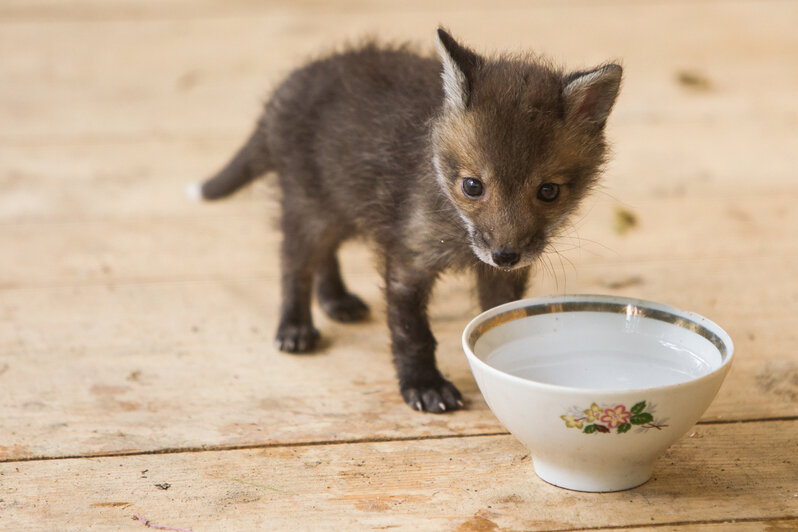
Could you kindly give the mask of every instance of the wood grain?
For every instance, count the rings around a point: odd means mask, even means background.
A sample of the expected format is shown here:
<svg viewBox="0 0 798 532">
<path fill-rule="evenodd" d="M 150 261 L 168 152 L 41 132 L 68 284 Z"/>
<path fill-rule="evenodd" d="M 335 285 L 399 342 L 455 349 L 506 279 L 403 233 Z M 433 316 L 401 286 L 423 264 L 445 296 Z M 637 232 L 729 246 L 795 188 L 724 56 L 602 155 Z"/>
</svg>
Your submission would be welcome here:
<svg viewBox="0 0 798 532">
<path fill-rule="evenodd" d="M 206 281 L 170 280 L 6 290 L 0 304 L 0 366 L 6 369 L 0 376 L 0 403 L 6 412 L 2 425 L 16 428 L 5 436 L 5 458 L 70 455 L 209 445 L 233 445 L 249 442 L 299 442 L 494 432 L 503 430 L 484 404 L 464 360 L 459 339 L 463 326 L 478 311 L 469 291 L 461 288 L 471 280 L 462 276 L 446 278 L 438 288 L 431 311 L 441 366 L 467 396 L 469 410 L 439 417 L 410 413 L 396 391 L 377 275 L 354 277 L 361 294 L 374 306 L 372 319 L 366 324 L 338 325 L 315 313 L 326 342 L 321 353 L 306 358 L 279 353 L 270 345 L 277 318 L 277 284 L 274 276 Z M 704 417 L 705 421 L 774 418 L 798 415 L 798 369 L 792 349 L 796 342 L 790 316 L 769 315 L 760 310 L 752 323 L 749 309 L 739 309 L 733 301 L 703 297 L 671 301 L 716 317 L 736 339 L 737 360 L 718 397 Z M 677 278 L 687 293 L 700 294 L 707 283 L 703 276 L 690 277 L 680 268 L 659 270 L 658 282 L 613 291 L 667 301 Z M 723 287 L 723 276 L 715 268 L 713 280 Z M 575 287 L 581 292 L 601 285 L 597 283 Z M 357 259 L 362 249 L 353 249 L 348 259 Z M 740 297 L 740 292 L 726 291 L 724 295 Z"/>
<path fill-rule="evenodd" d="M 780 1 L 630 2 L 460 1 L 322 1 L 105 0 L 6 0 L 0 4 L 0 333 L 0 530 L 144 529 L 136 513 L 155 524 L 201 530 L 388 528 L 446 530 L 793 530 L 797 524 L 798 352 L 797 210 L 798 126 L 798 4 Z M 638 490 L 602 496 L 561 491 L 537 480 L 523 450 L 488 411 L 467 368 L 458 340 L 463 327 L 477 312 L 468 275 L 447 275 L 436 289 L 431 311 L 442 370 L 465 392 L 468 410 L 435 417 L 410 412 L 396 392 L 378 275 L 367 247 L 353 243 L 342 252 L 346 276 L 373 308 L 369 322 L 346 327 L 315 314 L 325 338 L 322 353 L 305 358 L 280 354 L 271 347 L 278 302 L 277 260 L 279 200 L 272 175 L 226 201 L 203 205 L 185 201 L 184 186 L 217 170 L 246 136 L 266 95 L 297 63 L 370 33 L 431 49 L 431 33 L 440 22 L 479 50 L 534 50 L 577 68 L 620 57 L 626 69 L 623 91 L 608 128 L 616 152 L 601 186 L 557 244 L 558 254 L 541 261 L 528 294 L 603 292 L 662 301 L 709 316 L 731 332 L 738 356 L 722 390 L 700 423 L 659 462 L 656 479 Z M 621 233 L 614 225 L 619 209 L 632 214 L 637 222 Z"/>
<path fill-rule="evenodd" d="M 155 197 L 154 201 L 173 202 L 175 209 L 149 213 L 97 212 L 111 207 L 99 196 L 109 190 L 72 192 L 84 196 L 80 203 L 53 208 L 79 214 L 80 218 L 61 218 L 54 214 L 44 219 L 32 212 L 45 207 L 32 206 L 30 215 L 20 214 L 18 221 L 0 222 L 0 248 L 15 247 L 15 260 L 0 263 L 0 285 L 32 287 L 55 282 L 81 284 L 184 277 L 190 279 L 277 273 L 272 261 L 282 237 L 275 229 L 279 214 L 279 203 L 265 196 L 270 183 L 264 182 L 246 196 L 216 203 L 193 204 L 183 197 L 178 182 L 171 190 L 173 198 Z M 798 252 L 798 243 L 791 232 L 798 226 L 798 214 L 792 207 L 798 199 L 798 187 L 794 191 L 722 198 L 709 203 L 698 198 L 629 198 L 623 203 L 595 197 L 554 242 L 545 264 L 538 267 L 542 274 L 551 265 L 564 282 L 581 277 L 585 268 L 611 266 L 635 268 L 644 277 L 648 267 L 690 265 L 698 268 L 709 263 L 731 271 L 735 266 L 770 261 L 766 268 L 774 271 Z M 33 186 L 27 193 L 31 204 L 60 201 L 51 185 Z M 635 224 L 620 235 L 616 230 L 615 217 L 618 210 L 633 214 Z M 347 270 L 356 275 L 373 272 L 372 263 L 354 260 Z M 140 203 L 146 203 L 145 195 L 131 184 L 110 197 L 137 196 Z M 62 259 L 55 265 L 44 259 L 55 252 Z M 775 286 L 787 280 L 779 277 Z M 22 204 L 22 193 L 15 198 Z"/>
<path fill-rule="evenodd" d="M 736 519 L 772 520 L 798 517 L 798 462 L 784 456 L 784 449 L 795 450 L 798 421 L 702 427 L 673 446 L 657 464 L 653 479 L 639 489 L 602 495 L 565 491 L 537 479 L 526 450 L 510 436 L 331 445 L 294 446 L 222 452 L 207 452 L 0 464 L 0 478 L 6 491 L 0 509 L 10 527 L 35 522 L 44 527 L 78 531 L 88 523 L 103 527 L 127 527 L 136 513 L 157 524 L 201 530 L 213 529 L 217 523 L 228 529 L 263 528 L 290 530 L 332 527 L 349 530 L 394 527 L 419 530 L 487 530 L 496 529 L 551 530 L 660 525 L 689 521 L 724 522 Z M 78 502 L 70 494 L 77 490 L 83 495 Z M 167 491 L 155 486 L 165 482 L 171 485 Z"/>
</svg>

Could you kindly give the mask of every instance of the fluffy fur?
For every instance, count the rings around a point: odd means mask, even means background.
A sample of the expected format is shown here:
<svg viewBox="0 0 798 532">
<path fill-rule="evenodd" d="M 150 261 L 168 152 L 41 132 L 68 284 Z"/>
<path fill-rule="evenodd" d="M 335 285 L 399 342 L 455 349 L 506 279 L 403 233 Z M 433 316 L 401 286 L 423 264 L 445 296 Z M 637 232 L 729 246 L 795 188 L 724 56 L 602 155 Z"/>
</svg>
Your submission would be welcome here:
<svg viewBox="0 0 798 532">
<path fill-rule="evenodd" d="M 535 58 L 510 56 L 484 57 L 463 46 L 442 29 L 437 34 L 438 58 L 420 55 L 405 47 L 385 47 L 372 42 L 313 62 L 293 72 L 274 92 L 248 141 L 222 171 L 200 187 L 204 199 L 222 198 L 270 169 L 276 171 L 282 194 L 282 309 L 275 342 L 279 349 L 290 352 L 312 351 L 318 339 L 310 311 L 313 289 L 324 312 L 339 321 L 356 321 L 367 315 L 368 306 L 344 286 L 335 252 L 343 241 L 356 236 L 368 236 L 380 252 L 393 357 L 403 398 L 414 409 L 437 413 L 462 407 L 460 392 L 438 372 L 435 361 L 436 341 L 430 329 L 426 309 L 433 284 L 440 273 L 453 267 L 474 269 L 481 307 L 488 308 L 523 296 L 530 267 L 597 179 L 605 159 L 604 126 L 619 89 L 622 68 L 611 63 L 589 71 L 567 74 Z"/>
</svg>

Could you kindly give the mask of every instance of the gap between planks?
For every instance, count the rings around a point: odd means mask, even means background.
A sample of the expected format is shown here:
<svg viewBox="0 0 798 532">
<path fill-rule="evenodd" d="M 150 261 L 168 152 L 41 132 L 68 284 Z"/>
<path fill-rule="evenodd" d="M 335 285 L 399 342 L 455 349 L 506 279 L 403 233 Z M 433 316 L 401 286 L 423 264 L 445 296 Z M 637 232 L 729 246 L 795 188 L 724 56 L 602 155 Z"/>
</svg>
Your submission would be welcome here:
<svg viewBox="0 0 798 532">
<path fill-rule="evenodd" d="M 216 445 L 160 448 L 161 449 L 117 451 L 67 455 L 38 456 L 0 459 L 0 464 L 43 461 L 124 457 L 137 456 L 235 451 L 243 450 L 300 447 L 326 446 L 414 441 L 439 440 L 465 438 L 510 436 L 509 432 L 505 431 L 464 434 L 448 434 L 374 438 L 360 438 L 345 440 L 331 440 L 284 442 L 257 442 L 246 444 Z M 737 420 L 699 420 L 695 425 L 720 425 L 798 421 L 798 416 L 780 416 Z M 629 528 L 639 527 L 644 525 L 630 525 Z M 577 530 L 591 530 L 589 529 L 573 529 Z"/>
<path fill-rule="evenodd" d="M 726 520 L 686 520 L 663 523 L 641 523 L 607 527 L 602 526 L 598 527 L 586 527 L 562 529 L 549 529 L 539 532 L 573 532 L 596 531 L 628 530 L 631 529 L 649 529 L 671 527 L 713 525 L 729 525 L 749 523 L 756 523 L 769 524 L 790 521 L 798 521 L 798 515 L 784 515 L 786 516 L 757 517 Z M 796 526 L 798 529 L 798 522 Z"/>
</svg>

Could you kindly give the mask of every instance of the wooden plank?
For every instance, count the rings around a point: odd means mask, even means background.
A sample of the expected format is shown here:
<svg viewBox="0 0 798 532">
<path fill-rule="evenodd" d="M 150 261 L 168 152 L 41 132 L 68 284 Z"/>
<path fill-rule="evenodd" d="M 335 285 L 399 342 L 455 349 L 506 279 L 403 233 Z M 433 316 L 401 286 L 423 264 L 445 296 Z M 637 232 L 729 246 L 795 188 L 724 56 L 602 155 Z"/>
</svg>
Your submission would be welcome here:
<svg viewBox="0 0 798 532">
<path fill-rule="evenodd" d="M 265 337 L 248 338 L 248 328 L 254 326 L 270 329 L 275 322 L 279 291 L 274 256 L 266 256 L 263 273 L 234 270 L 229 276 L 220 270 L 159 278 L 108 280 L 83 286 L 70 283 L 46 285 L 40 288 L 6 288 L 0 301 L 0 311 L 4 319 L 0 326 L 0 344 L 6 353 L 52 353 L 65 343 L 89 352 L 134 344 L 140 340 L 123 335 L 126 330 L 149 330 L 160 338 L 159 348 L 166 349 L 192 341 L 191 327 L 198 324 L 216 324 L 213 329 L 205 330 L 200 340 L 206 344 L 238 337 L 240 342 L 265 341 Z M 790 269 L 781 259 L 741 261 L 730 265 L 722 262 L 648 263 L 645 268 L 613 265 L 586 266 L 575 274 L 567 271 L 565 281 L 560 271 L 556 282 L 547 269 L 539 275 L 528 292 L 529 296 L 563 293 L 606 293 L 657 300 L 706 315 L 728 328 L 743 346 L 771 345 L 770 349 L 757 355 L 763 361 L 786 357 L 795 338 L 785 325 L 790 322 L 798 304 L 794 284 L 777 285 L 769 290 L 759 290 L 756 285 L 732 291 L 729 287 L 742 285 L 764 272 L 776 281 L 788 280 Z M 471 296 L 472 279 L 463 275 L 451 275 L 444 278 L 433 300 L 432 315 L 436 323 L 453 321 L 462 326 L 480 311 Z M 368 264 L 369 252 L 355 245 L 345 248 L 343 258 L 349 278 L 357 282 L 358 290 L 375 309 L 374 320 L 381 326 L 382 299 L 379 276 Z M 349 330 L 368 329 L 368 324 L 343 328 Z M 252 293 L 242 295 L 246 286 Z"/>
<path fill-rule="evenodd" d="M 0 223 L 42 222 L 67 223 L 113 218 L 162 219 L 182 215 L 195 217 L 202 216 L 257 214 L 267 218 L 273 207 L 268 201 L 275 193 L 270 193 L 265 180 L 237 193 L 235 200 L 203 204 L 202 208 L 185 198 L 186 185 L 206 178 L 223 165 L 226 159 L 244 139 L 245 130 L 236 138 L 228 140 L 188 139 L 181 141 L 110 142 L 18 147 L 0 143 Z"/>
<path fill-rule="evenodd" d="M 661 532 L 665 530 L 672 532 L 724 532 L 728 531 L 739 532 L 792 532 L 798 528 L 798 518 L 786 519 L 767 519 L 763 520 L 753 518 L 749 519 L 732 520 L 715 523 L 704 523 L 693 521 L 688 523 L 674 524 L 663 526 L 629 527 L 613 528 L 591 529 L 606 532 L 630 531 L 635 532 Z"/>
<path fill-rule="evenodd" d="M 280 236 L 260 226 L 256 216 L 239 218 L 186 218 L 109 221 L 56 225 L 27 224 L 0 226 L 0 255 L 0 286 L 8 290 L 0 305 L 5 307 L 7 339 L 20 330 L 42 327 L 43 350 L 54 349 L 65 330 L 43 324 L 59 322 L 67 301 L 93 315 L 93 304 L 107 304 L 118 296 L 111 289 L 124 285 L 138 297 L 161 301 L 164 282 L 173 294 L 193 290 L 218 290 L 219 280 L 255 279 L 262 290 L 262 305 L 272 307 L 277 295 L 277 265 L 275 252 Z M 695 219 L 691 237 L 680 247 L 677 240 L 655 222 L 658 214 L 665 216 L 671 209 L 651 207 L 644 212 L 651 223 L 626 237 L 603 235 L 625 249 L 612 254 L 586 238 L 585 251 L 573 251 L 562 263 L 557 256 L 549 256 L 540 266 L 529 295 L 570 292 L 608 292 L 663 301 L 707 315 L 737 330 L 738 335 L 771 338 L 776 326 L 793 313 L 798 302 L 798 294 L 789 257 L 790 227 L 777 225 L 788 200 L 771 208 L 762 201 L 763 217 L 771 216 L 772 233 L 785 233 L 775 241 L 755 238 L 756 229 L 738 225 L 726 233 L 712 231 L 713 217 Z M 370 261 L 370 252 L 361 245 L 350 245 L 344 252 L 345 274 L 375 287 L 380 281 Z M 455 276 L 450 280 L 452 294 L 471 285 L 471 279 Z M 138 319 L 121 309 L 104 320 L 127 322 Z M 478 309 L 468 302 L 457 318 L 465 321 Z M 769 243 L 771 257 L 759 257 L 762 242 Z M 103 336 L 87 339 L 89 347 L 103 346 Z M 729 245 L 704 244 L 706 234 Z M 752 236 L 735 248 L 734 243 L 745 232 Z M 83 285 L 95 285 L 85 296 L 76 289 Z M 60 291 L 36 292 L 36 288 L 61 287 Z M 374 291 L 371 302 L 379 305 L 381 297 Z M 608 228 L 611 221 L 607 215 L 600 223 Z M 753 282 L 764 277 L 771 281 L 762 285 Z M 49 262 L 54 253 L 60 258 L 56 264 Z M 139 293 L 141 283 L 152 284 Z M 24 322 L 14 321 L 14 315 L 24 317 Z M 26 345 L 25 350 L 36 350 L 35 345 Z M 193 285 L 180 287 L 184 281 Z M 604 257 L 591 255 L 604 252 Z"/>
<path fill-rule="evenodd" d="M 222 3 L 211 0 L 177 0 L 159 1 L 147 0 L 139 2 L 120 0 L 105 2 L 94 0 L 77 0 L 67 9 L 62 5 L 51 0 L 6 0 L 0 7 L 0 16 L 6 20 L 20 21 L 79 20 L 133 20 L 171 18 L 189 19 L 214 17 L 251 16 L 285 9 L 288 3 L 276 1 L 254 2 L 247 0 L 234 0 Z M 331 3 L 315 0 L 303 0 L 289 3 L 292 10 L 317 14 L 333 11 L 367 11 L 375 15 L 400 11 L 392 2 L 376 0 L 365 2 L 358 0 L 341 0 Z M 403 7 L 413 11 L 460 7 L 479 7 L 480 3 L 473 0 L 457 2 L 451 0 L 440 2 L 433 6 L 420 0 L 411 0 Z M 505 0 L 502 5 L 506 8 L 539 4 L 546 5 L 545 1 L 522 2 L 518 0 Z"/>
<path fill-rule="evenodd" d="M 442 368 L 475 403 L 467 413 L 441 417 L 414 413 L 401 401 L 390 360 L 377 283 L 362 287 L 361 294 L 375 305 L 376 319 L 362 325 L 346 326 L 332 323 L 317 314 L 317 324 L 324 332 L 327 344 L 319 356 L 296 356 L 277 353 L 271 345 L 277 308 L 275 284 L 239 280 L 222 282 L 214 288 L 192 282 L 111 286 L 96 289 L 52 288 L 46 291 L 10 291 L 3 294 L 1 366 L 0 411 L 5 456 L 69 455 L 93 452 L 271 441 L 344 440 L 376 437 L 501 431 L 481 401 L 456 342 L 439 357 Z M 450 338 L 458 337 L 462 321 L 443 317 L 436 328 Z"/>
<path fill-rule="evenodd" d="M 233 199 L 200 205 L 185 200 L 185 185 L 209 176 L 222 165 L 244 138 L 249 126 L 242 126 L 241 131 L 229 139 L 189 139 L 165 142 L 112 142 L 18 147 L 0 143 L 0 223 L 85 221 L 97 218 L 154 217 L 261 214 L 276 213 L 274 176 L 270 176 L 241 191 Z M 795 214 L 789 203 L 797 192 L 791 170 L 798 162 L 793 155 L 781 156 L 764 170 L 755 160 L 749 160 L 736 170 L 714 169 L 702 176 L 697 176 L 698 169 L 679 173 L 668 166 L 644 170 L 636 159 L 651 160 L 650 154 L 637 152 L 629 147 L 633 134 L 616 141 L 617 158 L 625 158 L 627 162 L 616 161 L 604 177 L 602 185 L 585 203 L 586 221 L 578 223 L 580 236 L 589 237 L 612 230 L 614 209 L 621 207 L 634 211 L 647 229 L 658 228 L 671 235 L 707 230 L 706 225 L 714 222 L 712 233 L 719 227 L 741 231 L 745 237 L 765 228 L 774 233 L 773 238 L 741 240 L 738 245 L 759 245 L 756 241 L 780 241 L 783 246 L 791 246 L 793 239 L 783 238 L 783 232 L 793 225 Z M 662 137 L 660 147 L 665 153 L 674 146 L 670 137 Z M 757 188 L 750 188 L 751 175 L 757 175 Z M 680 230 L 656 222 L 663 218 Z M 605 242 L 602 237 L 601 244 L 614 248 L 615 241 Z"/>
<path fill-rule="evenodd" d="M 798 7 L 790 3 L 770 2 L 781 16 L 775 17 L 758 2 L 719 5 L 582 5 L 578 10 L 542 4 L 529 16 L 529 8 L 501 11 L 488 6 L 465 12 L 460 6 L 429 12 L 406 10 L 381 18 L 368 10 L 336 11 L 308 17 L 303 11 L 266 7 L 261 15 L 185 20 L 175 32 L 175 20 L 6 23 L 0 39 L 0 53 L 14 59 L 3 64 L 4 85 L 0 88 L 0 125 L 0 139 L 16 142 L 74 142 L 75 138 L 102 139 L 115 136 L 130 139 L 154 135 L 181 138 L 196 132 L 238 134 L 251 124 L 261 96 L 289 69 L 307 57 L 369 31 L 389 38 L 417 40 L 431 50 L 431 30 L 443 19 L 477 47 L 486 49 L 533 48 L 577 67 L 612 57 L 623 57 L 629 72 L 624 93 L 613 120 L 618 125 L 630 123 L 645 127 L 645 135 L 638 137 L 647 153 L 676 170 L 693 169 L 684 154 L 707 154 L 705 162 L 731 169 L 749 160 L 736 150 L 756 143 L 759 154 L 774 154 L 788 142 L 796 102 L 792 99 L 795 71 L 791 68 L 798 44 L 790 22 L 798 12 Z M 716 89 L 696 94 L 674 82 L 680 70 L 687 68 L 707 71 Z M 676 152 L 658 151 L 656 138 L 673 137 L 671 141 L 682 148 Z M 650 39 L 670 29 L 685 38 Z M 650 171 L 653 160 L 637 159 L 643 170 Z M 725 145 L 724 157 L 717 161 L 712 155 Z M 591 33 L 590 46 L 577 36 Z M 767 157 L 767 165 L 778 164 L 779 157 Z M 720 119 L 724 127 L 711 126 Z"/>
<path fill-rule="evenodd" d="M 32 287 L 55 283 L 123 282 L 180 277 L 187 279 L 240 275 L 253 276 L 275 271 L 274 261 L 282 238 L 278 226 L 280 206 L 262 184 L 240 199 L 210 204 L 192 204 L 180 196 L 176 185 L 170 199 L 160 198 L 162 213 L 114 213 L 113 204 L 102 198 L 111 189 L 107 186 L 96 192 L 82 191 L 66 197 L 52 215 L 39 220 L 40 212 L 59 202 L 58 188 L 37 194 L 11 189 L 8 200 L 0 200 L 13 210 L 13 198 L 31 197 L 31 217 L 20 213 L 21 221 L 0 223 L 0 286 Z M 624 204 L 596 199 L 552 245 L 554 252 L 544 257 L 541 266 L 551 275 L 555 271 L 564 283 L 585 276 L 603 275 L 608 288 L 620 283 L 622 276 L 646 277 L 648 268 L 706 267 L 707 261 L 715 263 L 710 266 L 732 269 L 739 263 L 740 276 L 747 273 L 746 263 L 767 271 L 785 287 L 793 285 L 785 260 L 798 255 L 798 241 L 791 236 L 798 225 L 798 213 L 792 207 L 798 199 L 798 189 L 792 193 L 753 195 L 745 201 L 735 195 L 708 203 L 703 198 L 691 196 L 677 198 L 631 199 Z M 618 210 L 634 214 L 636 224 L 621 235 L 615 231 Z M 128 201 L 145 204 L 146 193 L 130 190 Z M 354 273 L 373 270 L 371 264 L 353 261 Z M 615 281 L 609 268 L 593 272 L 592 267 L 618 267 Z M 126 196 L 124 187 L 116 188 L 111 196 Z M 56 212 L 73 213 L 78 219 L 62 218 Z M 46 259 L 54 254 L 60 258 L 55 264 Z"/>
<path fill-rule="evenodd" d="M 677 3 L 508 2 L 486 6 L 472 0 L 394 4 L 356 0 L 284 2 L 156 0 L 78 0 L 67 7 L 48 0 L 6 0 L 0 7 L 0 333 L 0 460 L 157 451 L 176 447 L 282 445 L 263 449 L 0 464 L 0 529 L 144 528 L 130 517 L 136 512 L 158 524 L 206 529 L 402 527 L 416 529 L 551 529 L 726 530 L 736 518 L 735 529 L 793 529 L 798 516 L 795 453 L 798 377 L 794 320 L 798 294 L 794 273 L 795 184 L 798 62 L 797 5 L 778 1 Z M 328 342 L 320 356 L 292 357 L 269 348 L 276 317 L 276 232 L 266 226 L 278 210 L 267 180 L 227 203 L 197 206 L 183 201 L 182 186 L 216 169 L 247 133 L 265 93 L 291 68 L 310 55 L 367 31 L 429 44 L 432 28 L 442 21 L 478 49 L 536 49 L 576 67 L 622 56 L 627 72 L 624 94 L 609 126 L 617 150 L 601 196 L 578 229 L 584 248 L 560 277 L 541 271 L 531 293 L 602 291 L 661 300 L 704 313 L 723 324 L 736 340 L 738 359 L 721 393 L 700 425 L 659 463 L 656 480 L 635 491 L 603 496 L 564 492 L 536 481 L 523 449 L 511 438 L 472 436 L 502 430 L 481 399 L 459 350 L 459 331 L 476 310 L 460 276 L 446 277 L 431 310 L 443 369 L 466 394 L 470 410 L 440 417 L 411 413 L 398 397 L 388 354 L 379 283 L 361 246 L 346 249 L 346 269 L 375 310 L 371 322 L 349 328 L 318 318 Z M 620 206 L 635 212 L 639 225 L 622 236 L 612 232 L 613 213 Z M 710 84 L 700 91 L 677 82 L 683 70 L 706 76 Z M 448 439 L 359 443 L 355 441 L 425 437 Z"/>
<path fill-rule="evenodd" d="M 478 311 L 461 277 L 447 277 L 438 288 L 431 310 L 433 327 L 439 341 L 439 364 L 466 396 L 469 410 L 441 417 L 412 413 L 399 398 L 391 364 L 378 279 L 374 273 L 357 278 L 358 289 L 374 310 L 369 323 L 346 326 L 332 323 L 316 311 L 317 323 L 327 341 L 320 355 L 303 358 L 276 352 L 270 344 L 276 324 L 278 286 L 274 279 L 240 278 L 208 282 L 172 281 L 4 290 L 0 303 L 0 412 L 6 458 L 71 455 L 213 445 L 235 445 L 256 442 L 297 442 L 483 433 L 503 430 L 484 404 L 464 360 L 460 344 L 461 329 Z M 643 286 L 615 291 L 660 299 L 702 312 L 722 322 L 737 342 L 737 362 L 704 420 L 757 419 L 798 415 L 798 367 L 794 357 L 793 313 L 770 314 L 784 295 L 776 290 L 762 300 L 758 291 L 722 290 L 723 286 L 740 286 L 742 278 L 724 284 L 722 270 L 714 268 L 715 282 L 696 274 L 688 283 L 666 268 Z M 717 281 L 718 299 L 711 301 L 711 290 Z"/>
<path fill-rule="evenodd" d="M 701 427 L 696 433 L 677 442 L 657 464 L 652 481 L 631 491 L 598 495 L 568 491 L 548 485 L 536 478 L 526 450 L 510 436 L 292 447 L 0 464 L 2 524 L 9 529 L 24 529 L 29 522 L 48 529 L 81 530 L 90 524 L 102 528 L 144 528 L 131 520 L 135 514 L 160 525 L 201 530 L 226 529 L 308 530 L 326 528 L 345 530 L 398 527 L 416 530 L 487 530 L 498 529 L 553 530 L 683 524 L 695 521 L 721 524 L 736 519 L 782 520 L 798 518 L 798 464 L 795 460 L 797 421 Z M 167 491 L 155 486 L 168 482 Z"/>
<path fill-rule="evenodd" d="M 268 284 L 278 282 L 277 259 L 282 236 L 268 227 L 276 222 L 274 213 L 263 212 L 259 216 L 223 217 L 218 216 L 151 218 L 81 222 L 16 224 L 0 228 L 0 281 L 0 288 L 34 288 L 38 286 L 130 283 L 201 280 L 243 277 L 258 277 Z M 58 262 L 52 264 L 45 257 L 58 256 Z"/>
</svg>

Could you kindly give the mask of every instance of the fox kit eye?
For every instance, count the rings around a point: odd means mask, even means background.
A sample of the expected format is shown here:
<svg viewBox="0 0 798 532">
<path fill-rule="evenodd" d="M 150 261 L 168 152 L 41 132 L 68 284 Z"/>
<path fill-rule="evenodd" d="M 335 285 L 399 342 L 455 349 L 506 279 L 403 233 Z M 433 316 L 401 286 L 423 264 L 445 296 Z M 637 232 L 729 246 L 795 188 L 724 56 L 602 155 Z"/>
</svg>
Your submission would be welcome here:
<svg viewBox="0 0 798 532">
<path fill-rule="evenodd" d="M 545 202 L 551 202 L 555 201 L 558 197 L 560 193 L 560 186 L 555 183 L 545 183 L 539 187 L 537 195 L 538 199 Z"/>
<path fill-rule="evenodd" d="M 478 179 L 470 177 L 463 179 L 462 188 L 465 195 L 470 198 L 476 198 L 482 196 L 484 192 L 484 188 L 483 183 Z"/>
</svg>

